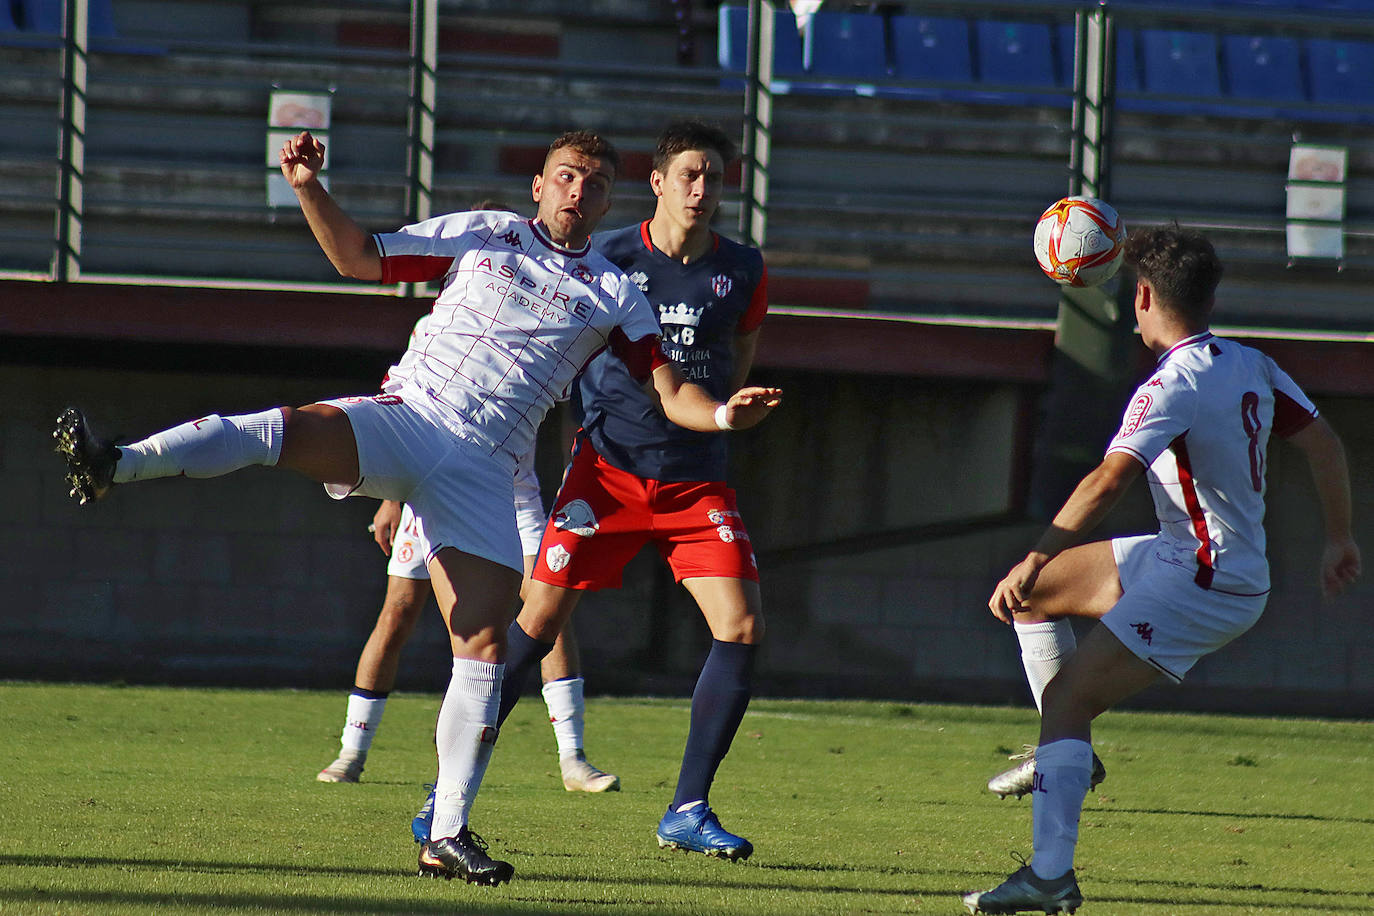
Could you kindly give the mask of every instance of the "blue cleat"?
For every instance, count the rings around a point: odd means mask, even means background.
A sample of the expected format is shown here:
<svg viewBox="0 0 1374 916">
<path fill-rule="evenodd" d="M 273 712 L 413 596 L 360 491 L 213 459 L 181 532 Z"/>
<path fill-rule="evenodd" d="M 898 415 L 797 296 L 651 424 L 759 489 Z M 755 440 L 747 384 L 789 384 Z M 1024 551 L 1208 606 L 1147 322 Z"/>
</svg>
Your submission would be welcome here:
<svg viewBox="0 0 1374 916">
<path fill-rule="evenodd" d="M 746 860 L 753 853 L 753 845 L 747 840 L 729 832 L 722 827 L 715 813 L 705 803 L 679 814 L 670 808 L 661 820 L 657 830 L 657 840 L 660 847 L 701 853 L 734 861 Z"/>
<path fill-rule="evenodd" d="M 413 839 L 417 843 L 427 843 L 430 838 L 430 830 L 433 818 L 435 801 L 435 786 L 426 784 L 429 793 L 423 805 L 413 819 L 411 825 Z"/>
</svg>

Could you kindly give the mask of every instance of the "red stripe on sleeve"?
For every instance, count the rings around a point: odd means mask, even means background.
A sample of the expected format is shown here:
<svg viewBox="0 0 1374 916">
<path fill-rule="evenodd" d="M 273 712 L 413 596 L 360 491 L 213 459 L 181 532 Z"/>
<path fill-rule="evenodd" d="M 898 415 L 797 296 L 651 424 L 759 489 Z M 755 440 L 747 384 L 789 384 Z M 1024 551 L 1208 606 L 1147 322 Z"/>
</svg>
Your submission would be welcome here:
<svg viewBox="0 0 1374 916">
<path fill-rule="evenodd" d="M 1282 438 L 1287 438 L 1299 432 L 1315 421 L 1317 415 L 1302 406 L 1285 392 L 1275 389 L 1274 394 L 1275 399 L 1273 427 L 1274 433 Z"/>
<path fill-rule="evenodd" d="M 1205 589 L 1210 589 L 1214 575 L 1212 560 L 1212 547 L 1204 513 L 1200 504 L 1185 440 L 1186 433 L 1181 435 L 1171 443 L 1170 448 L 1175 455 L 1181 491 L 1189 516 L 1194 535 L 1199 543 L 1196 553 L 1198 564 L 1195 583 Z"/>
<path fill-rule="evenodd" d="M 737 333 L 743 334 L 751 332 L 760 326 L 767 312 L 768 305 L 767 286 L 767 269 L 765 264 L 762 269 L 759 281 L 755 288 L 748 308 L 740 320 L 737 327 Z"/>
<path fill-rule="evenodd" d="M 417 282 L 425 282 L 441 278 L 446 274 L 453 262 L 453 257 L 426 255 L 397 255 L 382 257 L 382 283 Z"/>
<path fill-rule="evenodd" d="M 641 383 L 647 382 L 653 371 L 669 362 L 662 352 L 659 335 L 650 335 L 631 342 L 620 327 L 612 330 L 609 340 L 610 351 L 624 362 L 632 378 Z"/>
</svg>

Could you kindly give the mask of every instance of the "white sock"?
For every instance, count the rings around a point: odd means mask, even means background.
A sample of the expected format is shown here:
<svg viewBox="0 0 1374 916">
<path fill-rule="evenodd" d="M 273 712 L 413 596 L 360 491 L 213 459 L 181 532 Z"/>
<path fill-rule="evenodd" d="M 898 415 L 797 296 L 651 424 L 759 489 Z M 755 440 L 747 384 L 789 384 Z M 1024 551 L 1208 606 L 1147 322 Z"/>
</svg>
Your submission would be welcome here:
<svg viewBox="0 0 1374 916">
<path fill-rule="evenodd" d="M 359 756 L 366 756 L 381 721 L 386 702 L 386 697 L 372 698 L 351 694 L 348 699 L 346 721 L 341 738 L 341 746 L 344 751 L 352 751 Z"/>
<path fill-rule="evenodd" d="M 543 684 L 542 691 L 556 739 L 560 758 L 574 756 L 583 749 L 584 715 L 584 679 L 578 676 L 553 681 Z"/>
<path fill-rule="evenodd" d="M 1090 743 L 1076 739 L 1061 739 L 1038 747 L 1036 753 L 1036 777 L 1032 793 L 1033 823 L 1033 854 L 1031 868 L 1037 876 L 1046 879 L 1059 878 L 1072 868 L 1082 806 L 1089 788 L 1093 751 Z"/>
<path fill-rule="evenodd" d="M 496 741 L 501 682 L 505 665 L 455 657 L 450 684 L 440 710 L 436 732 L 438 763 L 434 816 L 430 835 L 433 840 L 455 836 L 466 824 Z"/>
<path fill-rule="evenodd" d="M 1069 617 L 1056 620 L 1030 624 L 1014 623 L 1014 627 L 1021 649 L 1021 659 L 1037 709 L 1041 710 L 1041 700 L 1044 689 L 1076 649 L 1076 641 Z"/>
<path fill-rule="evenodd" d="M 280 455 L 285 421 L 280 410 L 276 408 L 259 413 L 225 418 L 214 414 L 153 435 L 136 443 L 119 447 L 120 458 L 115 467 L 113 481 L 118 483 L 181 475 L 194 478 L 216 477 L 252 465 L 275 465 Z"/>
</svg>

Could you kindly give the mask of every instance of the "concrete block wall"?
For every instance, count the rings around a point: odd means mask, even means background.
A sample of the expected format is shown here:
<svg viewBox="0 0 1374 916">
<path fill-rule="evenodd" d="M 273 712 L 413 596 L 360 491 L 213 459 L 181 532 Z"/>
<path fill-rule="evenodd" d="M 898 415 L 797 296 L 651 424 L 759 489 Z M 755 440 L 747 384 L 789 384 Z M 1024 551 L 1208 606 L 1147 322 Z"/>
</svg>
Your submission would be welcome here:
<svg viewBox="0 0 1374 916">
<path fill-rule="evenodd" d="M 365 530 L 376 504 L 368 500 L 332 501 L 303 477 L 257 468 L 209 481 L 164 480 L 119 489 L 95 507 L 79 508 L 66 497 L 61 462 L 51 453 L 50 422 L 65 404 L 79 403 L 111 432 L 136 436 L 211 412 L 232 413 L 374 390 L 372 366 L 353 377 L 304 378 L 300 371 L 166 371 L 8 364 L 0 374 L 9 396 L 0 407 L 0 458 L 11 522 L 0 533 L 0 677 L 347 687 L 384 593 L 385 561 Z M 759 429 L 737 435 L 734 482 L 760 561 L 769 637 L 758 668 L 760 694 L 1029 702 L 1012 633 L 988 614 L 985 603 L 995 582 L 1038 536 L 1040 524 L 1023 523 L 922 539 L 922 527 L 1007 509 L 1017 476 L 1013 441 L 1023 393 L 1007 385 L 770 372 L 787 389 L 787 405 Z M 1315 572 L 1322 537 L 1305 466 L 1291 445 L 1271 448 L 1271 551 L 1275 585 L 1267 613 L 1255 629 L 1201 664 L 1183 687 L 1160 687 L 1142 698 L 1148 706 L 1374 714 L 1374 636 L 1368 627 L 1369 585 L 1328 604 L 1316 595 Z M 699 613 L 650 548 L 629 564 L 623 589 L 586 595 L 576 616 L 591 692 L 688 693 L 710 640 Z M 1359 537 L 1369 551 L 1374 543 L 1374 482 L 1365 457 L 1374 445 L 1366 402 L 1348 399 L 1321 404 L 1353 455 Z M 429 611 L 403 659 L 400 688 L 437 690 L 448 678 L 447 643 L 436 611 Z M 1143 486 L 1104 524 L 1104 534 L 1145 530 L 1151 519 Z M 557 480 L 558 448 L 544 443 L 540 462 L 547 489 Z M 885 530 L 891 539 L 856 540 Z"/>
</svg>

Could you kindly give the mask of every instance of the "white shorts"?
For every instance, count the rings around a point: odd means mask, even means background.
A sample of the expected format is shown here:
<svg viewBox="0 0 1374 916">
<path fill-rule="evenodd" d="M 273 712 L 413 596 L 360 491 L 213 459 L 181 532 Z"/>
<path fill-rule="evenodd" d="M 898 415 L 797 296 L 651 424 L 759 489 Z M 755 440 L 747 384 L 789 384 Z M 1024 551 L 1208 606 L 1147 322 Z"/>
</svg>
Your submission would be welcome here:
<svg viewBox="0 0 1374 916">
<path fill-rule="evenodd" d="M 1253 626 L 1264 610 L 1268 595 L 1241 596 L 1200 588 L 1194 581 L 1191 571 L 1159 558 L 1155 546 L 1158 534 L 1112 539 L 1112 548 L 1124 596 L 1100 619 L 1125 646 L 1174 682 L 1180 682 L 1198 660 L 1228 643 Z"/>
<path fill-rule="evenodd" d="M 430 578 L 426 562 L 430 552 L 429 543 L 425 536 L 423 523 L 407 503 L 403 505 L 387 568 L 388 576 L 426 581 Z M 515 480 L 515 504 L 517 524 L 524 557 L 532 557 L 537 555 L 547 518 L 543 508 L 537 481 L 531 467 L 528 479 L 523 475 Z M 523 461 L 520 466 L 523 472 L 525 465 Z"/>
<path fill-rule="evenodd" d="M 366 397 L 343 398 L 320 402 L 343 409 L 350 420 L 358 451 L 360 479 L 352 488 L 326 484 L 326 491 L 336 499 L 357 495 L 405 501 L 421 519 L 429 543 L 424 555 L 426 561 L 442 548 L 450 547 L 523 572 L 521 546 L 515 522 L 514 493 L 515 462 L 507 455 L 455 436 L 399 393 Z"/>
</svg>

